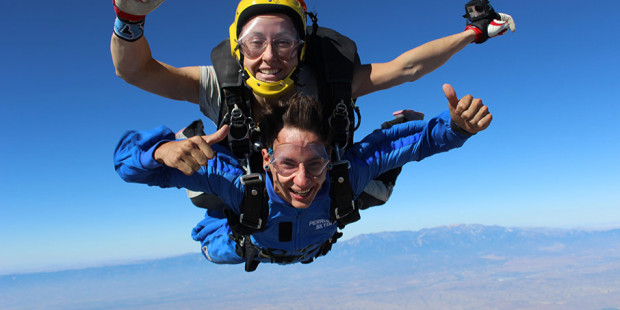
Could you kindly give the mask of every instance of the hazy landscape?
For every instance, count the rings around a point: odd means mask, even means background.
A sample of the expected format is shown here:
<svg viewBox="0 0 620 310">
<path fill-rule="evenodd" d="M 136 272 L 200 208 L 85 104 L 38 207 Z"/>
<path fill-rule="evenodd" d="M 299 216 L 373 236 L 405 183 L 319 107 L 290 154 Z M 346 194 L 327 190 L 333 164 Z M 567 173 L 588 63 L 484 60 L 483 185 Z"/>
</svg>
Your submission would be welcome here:
<svg viewBox="0 0 620 310">
<path fill-rule="evenodd" d="M 262 264 L 255 273 L 245 273 L 242 266 L 220 266 L 209 263 L 198 253 L 135 264 L 42 273 L 5 275 L 0 277 L 0 309 L 387 309 L 573 309 L 620 310 L 620 229 L 599 231 L 509 228 L 494 226 L 456 225 L 408 232 L 389 232 L 359 236 L 336 244 L 329 255 L 307 265 L 282 266 Z"/>
</svg>

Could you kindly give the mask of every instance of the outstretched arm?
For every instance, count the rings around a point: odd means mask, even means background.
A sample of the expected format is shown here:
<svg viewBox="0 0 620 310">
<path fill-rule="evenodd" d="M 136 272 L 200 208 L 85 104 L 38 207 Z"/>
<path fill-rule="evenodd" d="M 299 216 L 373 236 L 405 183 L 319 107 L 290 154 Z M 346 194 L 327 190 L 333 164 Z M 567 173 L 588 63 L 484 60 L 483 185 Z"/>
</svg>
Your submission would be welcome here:
<svg viewBox="0 0 620 310">
<path fill-rule="evenodd" d="M 474 41 L 476 35 L 473 30 L 466 30 L 462 32 L 426 43 L 402 54 L 390 62 L 366 64 L 355 70 L 353 82 L 352 86 L 353 96 L 357 97 L 402 84 L 406 82 L 412 82 L 433 71 L 443 65 L 454 55 L 466 46 Z"/>
<path fill-rule="evenodd" d="M 114 4 L 117 15 L 114 32 L 111 39 L 111 55 L 116 70 L 116 74 L 127 82 L 149 92 L 173 99 L 199 103 L 200 67 L 189 67 L 177 68 L 161 62 L 154 59 L 147 41 L 142 33 L 145 15 L 159 6 L 165 0 L 115 0 Z"/>
<path fill-rule="evenodd" d="M 483 43 L 489 38 L 504 34 L 508 30 L 515 32 L 515 22 L 509 14 L 495 13 L 487 0 L 472 0 L 468 5 L 472 2 L 484 2 L 484 7 L 488 12 L 475 18 L 468 14 L 464 15 L 469 21 L 465 31 L 429 42 L 406 52 L 389 62 L 383 63 L 375 63 L 363 65 L 355 69 L 352 87 L 353 97 L 357 97 L 405 83 L 414 81 L 442 66 L 454 55 L 471 43 Z"/>
<path fill-rule="evenodd" d="M 206 145 L 214 143 L 221 137 L 225 136 L 227 128 L 223 128 L 214 134 L 207 136 L 197 136 L 190 141 L 186 140 L 176 141 L 174 133 L 163 125 L 152 130 L 146 131 L 128 131 L 121 138 L 114 152 L 114 163 L 115 169 L 121 178 L 127 182 L 134 183 L 140 183 L 164 188 L 175 187 L 205 192 L 216 195 L 221 198 L 223 202 L 231 206 L 237 206 L 243 196 L 243 191 L 239 179 L 243 172 L 235 158 L 227 154 L 223 147 L 217 149 L 221 152 L 216 154 L 211 149 L 196 145 L 198 139 Z M 187 171 L 185 167 L 192 166 L 188 162 L 193 160 L 199 160 L 201 166 L 194 171 Z"/>
<path fill-rule="evenodd" d="M 351 176 L 350 180 L 355 193 L 359 194 L 371 180 L 388 170 L 399 167 L 411 161 L 420 161 L 424 158 L 462 146 L 468 138 L 480 131 L 484 130 L 490 125 L 492 118 L 487 106 L 483 105 L 481 99 L 474 99 L 470 94 L 459 99 L 451 85 L 445 84 L 443 90 L 448 100 L 449 110 L 427 121 L 411 121 L 394 125 L 388 129 L 377 130 L 367 136 L 348 150 L 344 156 L 352 163 Z"/>
</svg>

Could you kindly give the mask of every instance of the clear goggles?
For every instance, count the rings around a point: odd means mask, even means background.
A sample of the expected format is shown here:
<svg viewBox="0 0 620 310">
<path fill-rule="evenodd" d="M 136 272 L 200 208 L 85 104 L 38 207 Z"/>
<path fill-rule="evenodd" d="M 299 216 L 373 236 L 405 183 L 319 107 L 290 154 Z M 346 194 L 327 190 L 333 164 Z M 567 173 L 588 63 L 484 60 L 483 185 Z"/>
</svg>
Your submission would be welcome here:
<svg viewBox="0 0 620 310">
<path fill-rule="evenodd" d="M 283 177 L 287 177 L 297 173 L 302 165 L 307 176 L 312 177 L 318 177 L 324 172 L 330 162 L 329 157 L 325 148 L 322 144 L 311 143 L 304 146 L 293 144 L 281 144 L 276 146 L 273 150 L 269 148 L 269 153 L 271 157 L 270 164 L 273 166 L 277 173 Z"/>
<path fill-rule="evenodd" d="M 283 60 L 289 60 L 296 56 L 299 47 L 303 46 L 304 41 L 300 39 L 295 29 L 291 31 L 282 29 L 281 25 L 274 23 L 265 25 L 258 17 L 245 27 L 238 40 L 236 40 L 238 47 L 243 55 L 249 59 L 255 59 L 260 57 L 264 52 L 269 44 L 274 54 L 279 58 Z"/>
</svg>

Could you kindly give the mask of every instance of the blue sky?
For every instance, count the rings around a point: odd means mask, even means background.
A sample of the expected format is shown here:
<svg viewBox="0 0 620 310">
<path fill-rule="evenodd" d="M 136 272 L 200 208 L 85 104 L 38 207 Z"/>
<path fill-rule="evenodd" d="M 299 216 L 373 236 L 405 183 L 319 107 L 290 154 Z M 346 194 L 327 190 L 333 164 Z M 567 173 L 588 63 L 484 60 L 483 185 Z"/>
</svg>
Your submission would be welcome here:
<svg viewBox="0 0 620 310">
<path fill-rule="evenodd" d="M 388 119 L 395 110 L 411 107 L 432 117 L 448 107 L 441 89 L 442 83 L 452 83 L 459 97 L 468 93 L 483 99 L 495 116 L 491 128 L 469 140 L 465 147 L 406 166 L 399 180 L 389 204 L 362 212 L 362 220 L 345 229 L 345 237 L 371 232 L 416 229 L 459 223 L 478 223 L 488 225 L 573 228 L 620 227 L 620 131 L 618 126 L 620 89 L 617 22 L 602 13 L 620 11 L 619 1 L 605 0 L 586 6 L 575 0 L 563 1 L 560 6 L 548 2 L 493 0 L 495 10 L 513 15 L 518 31 L 480 45 L 469 45 L 441 68 L 418 81 L 359 98 L 363 122 L 357 137 L 362 137 Z M 129 85 L 115 75 L 108 48 L 115 16 L 109 1 L 63 3 L 44 1 L 5 1 L 0 4 L 0 22 L 5 30 L 0 60 L 0 129 L 5 135 L 0 161 L 0 273 L 80 267 L 199 251 L 199 245 L 190 239 L 191 228 L 203 217 L 203 211 L 191 205 L 183 190 L 154 188 L 122 181 L 113 170 L 112 153 L 119 136 L 127 129 L 148 129 L 164 123 L 175 130 L 202 116 L 196 105 L 160 98 Z M 389 61 L 407 50 L 431 40 L 463 30 L 463 1 L 422 1 L 388 0 L 378 4 L 349 0 L 307 0 L 309 9 L 318 13 L 320 25 L 336 29 L 356 40 L 363 63 Z M 145 31 L 155 58 L 175 66 L 210 64 L 209 50 L 227 35 L 237 1 L 169 0 L 147 18 Z"/>
</svg>

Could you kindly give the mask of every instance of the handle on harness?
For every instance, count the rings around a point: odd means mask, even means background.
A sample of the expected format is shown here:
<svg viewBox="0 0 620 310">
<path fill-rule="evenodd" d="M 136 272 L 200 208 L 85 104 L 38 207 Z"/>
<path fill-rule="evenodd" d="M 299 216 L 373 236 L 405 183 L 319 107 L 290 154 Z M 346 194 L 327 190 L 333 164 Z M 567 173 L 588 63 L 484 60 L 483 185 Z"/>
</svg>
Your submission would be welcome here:
<svg viewBox="0 0 620 310">
<path fill-rule="evenodd" d="M 236 107 L 230 112 L 230 119 L 229 124 L 230 128 L 228 136 L 228 140 L 229 146 L 234 155 L 239 158 L 244 159 L 251 152 L 250 127 L 250 123 L 247 117 L 243 113 L 241 109 Z"/>
<path fill-rule="evenodd" d="M 332 114 L 329 118 L 328 121 L 332 134 L 333 144 L 338 145 L 337 150 L 339 151 L 347 146 L 349 138 L 350 130 L 349 132 L 350 124 L 350 119 L 349 121 L 347 106 L 342 99 L 334 108 Z"/>
</svg>

